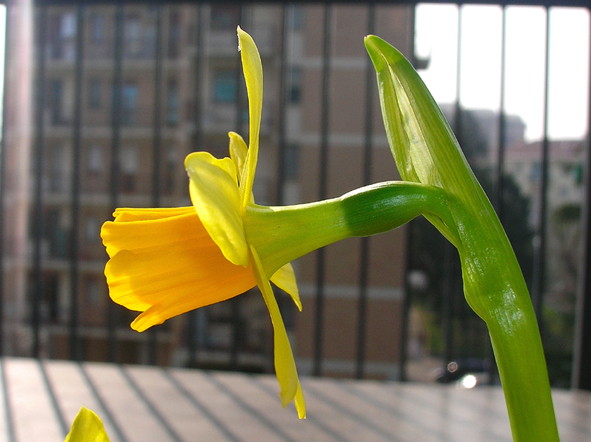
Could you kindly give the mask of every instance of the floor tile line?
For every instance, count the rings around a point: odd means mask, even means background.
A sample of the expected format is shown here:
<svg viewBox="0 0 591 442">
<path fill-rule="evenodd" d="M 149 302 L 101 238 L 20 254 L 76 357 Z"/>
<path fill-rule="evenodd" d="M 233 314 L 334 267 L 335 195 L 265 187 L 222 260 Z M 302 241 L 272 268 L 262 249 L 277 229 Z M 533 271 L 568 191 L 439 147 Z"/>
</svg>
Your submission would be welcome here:
<svg viewBox="0 0 591 442">
<path fill-rule="evenodd" d="M 121 373 L 134 392 L 142 401 L 146 406 L 150 412 L 158 421 L 169 436 L 176 442 L 183 442 L 184 440 L 161 413 L 153 403 L 146 395 L 142 389 L 129 373 L 125 366 L 119 365 L 118 367 Z"/>
<path fill-rule="evenodd" d="M 4 358 L 0 358 L 0 376 L 4 394 L 4 410 L 6 425 L 6 429 L 8 440 L 8 442 L 16 442 L 16 438 L 13 419 L 12 409 L 12 405 L 10 401 L 9 386 L 7 381 L 6 372 L 6 358 L 2 357 Z"/>
<path fill-rule="evenodd" d="M 81 374 L 89 388 L 93 396 L 98 403 L 102 410 L 103 415 L 108 419 L 120 442 L 129 442 L 127 437 L 124 434 L 119 424 L 108 406 L 102 397 L 97 388 L 94 382 L 90 377 L 84 365 L 80 363 L 76 363 L 77 367 L 78 367 Z"/>
<path fill-rule="evenodd" d="M 182 384 L 172 373 L 170 369 L 162 369 L 164 375 L 167 380 L 202 414 L 221 432 L 223 433 L 226 438 L 233 442 L 241 442 L 241 439 L 234 435 L 231 430 L 212 413 L 207 408 L 197 397 L 186 388 Z"/>
</svg>

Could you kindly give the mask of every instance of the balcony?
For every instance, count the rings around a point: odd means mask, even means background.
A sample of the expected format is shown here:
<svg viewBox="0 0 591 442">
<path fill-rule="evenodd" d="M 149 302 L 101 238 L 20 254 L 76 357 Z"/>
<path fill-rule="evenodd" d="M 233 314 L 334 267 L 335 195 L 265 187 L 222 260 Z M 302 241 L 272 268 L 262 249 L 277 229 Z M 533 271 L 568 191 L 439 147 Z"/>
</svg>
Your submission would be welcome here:
<svg viewBox="0 0 591 442">
<path fill-rule="evenodd" d="M 294 440 L 509 441 L 510 431 L 487 329 L 465 302 L 456 252 L 422 217 L 380 237 L 348 239 L 294 262 L 304 308 L 299 314 L 281 293 L 278 297 L 309 403 L 309 418 L 304 424 L 278 405 L 273 369 L 273 330 L 258 292 L 182 315 L 145 334 L 128 329 L 134 315 L 111 302 L 102 273 L 106 259 L 97 231 L 117 207 L 176 207 L 190 204 L 183 155 L 205 149 L 217 157 L 228 156 L 228 131 L 237 131 L 248 141 L 248 101 L 239 67 L 235 27 L 225 26 L 224 2 L 215 3 L 219 24 L 210 23 L 213 2 L 80 2 L 40 0 L 34 5 L 35 17 L 21 26 L 19 14 L 9 14 L 8 35 L 34 46 L 8 51 L 1 192 L 3 240 L 1 266 L 0 335 L 4 402 L 0 401 L 0 435 L 11 441 L 61 439 L 83 399 L 105 419 L 112 440 L 195 440 L 195 431 L 203 432 L 203 440 Z M 240 17 L 261 51 L 265 75 L 261 149 L 254 192 L 257 203 L 286 205 L 336 197 L 361 186 L 398 178 L 382 124 L 373 70 L 362 45 L 364 35 L 375 33 L 395 43 L 427 78 L 447 79 L 440 92 L 456 91 L 451 101 L 440 100 L 456 136 L 500 217 L 522 267 L 541 326 L 563 441 L 590 439 L 591 396 L 577 389 L 591 390 L 591 274 L 590 171 L 588 66 L 583 81 L 553 82 L 563 53 L 588 64 L 591 50 L 576 43 L 589 40 L 589 10 L 582 0 L 548 3 L 523 7 L 509 0 L 486 6 L 467 3 L 442 5 L 436 26 L 445 26 L 427 46 L 451 37 L 444 69 L 434 76 L 438 51 L 426 55 L 420 51 L 422 6 L 412 2 L 275 2 L 228 4 L 233 17 Z M 453 361 L 474 358 L 486 366 L 487 381 L 472 389 L 435 383 L 437 372 Z M 467 103 L 465 88 L 485 78 L 484 71 L 500 73 L 494 81 L 480 84 L 480 91 L 497 93 L 496 108 L 479 109 Z M 575 140 L 555 137 L 556 116 L 587 120 Z M 536 49 L 538 63 L 522 78 L 520 59 L 501 56 L 527 43 Z M 559 42 L 554 27 L 562 14 L 571 14 L 583 36 Z M 471 64 L 470 42 L 490 43 L 483 34 L 497 36 L 485 62 Z M 576 84 L 579 107 L 557 107 L 565 83 Z M 514 20 L 520 13 L 531 13 L 537 27 L 535 42 L 523 41 L 525 20 Z M 532 119 L 513 110 L 529 101 L 538 112 Z M 496 20 L 495 33 L 484 32 L 483 14 Z M 539 85 L 533 101 L 519 95 L 533 84 Z M 39 57 L 25 63 L 23 53 Z"/>
<path fill-rule="evenodd" d="M 511 437 L 502 391 L 497 387 L 466 389 L 444 386 L 307 378 L 303 380 L 309 412 L 306 421 L 299 421 L 293 409 L 282 410 L 277 395 L 277 382 L 274 376 L 250 374 L 74 362 L 5 358 L 1 361 L 2 381 L 0 385 L 3 412 L 0 418 L 0 436 L 4 440 L 33 440 L 37 442 L 55 442 L 63 439 L 81 404 L 93 409 L 103 420 L 111 442 L 140 442 L 194 441 L 197 436 L 201 442 L 314 441 L 416 441 L 435 442 L 452 440 L 458 442 L 484 441 L 511 442 Z M 582 442 L 591 438 L 591 393 L 554 391 L 562 442 Z"/>
</svg>

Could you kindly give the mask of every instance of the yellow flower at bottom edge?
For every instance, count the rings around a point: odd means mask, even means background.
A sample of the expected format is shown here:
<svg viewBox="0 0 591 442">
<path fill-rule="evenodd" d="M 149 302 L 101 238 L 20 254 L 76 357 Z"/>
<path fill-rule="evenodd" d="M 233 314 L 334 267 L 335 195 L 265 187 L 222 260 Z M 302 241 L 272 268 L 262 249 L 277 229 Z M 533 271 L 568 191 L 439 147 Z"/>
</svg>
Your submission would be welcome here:
<svg viewBox="0 0 591 442">
<path fill-rule="evenodd" d="M 262 67 L 258 51 L 251 37 L 239 28 L 238 34 L 249 101 L 250 124 L 249 148 L 239 135 L 230 132 L 230 158 L 217 159 L 206 152 L 197 152 L 189 155 L 184 163 L 190 178 L 190 191 L 193 207 L 165 209 L 118 209 L 114 214 L 115 220 L 104 224 L 101 235 L 110 258 L 105 270 L 111 298 L 129 309 L 142 312 L 132 324 L 132 328 L 141 331 L 182 313 L 236 296 L 258 284 L 270 314 L 274 330 L 275 368 L 281 391 L 279 396 L 284 407 L 294 399 L 299 418 L 305 418 L 305 403 L 292 352 L 282 318 L 270 284 L 269 279 L 290 294 L 300 310 L 301 306 L 292 266 L 287 264 L 268 275 L 256 249 L 248 241 L 243 220 L 248 206 L 254 204 L 252 190 L 258 154 L 258 141 L 262 109 Z"/>
<path fill-rule="evenodd" d="M 110 442 L 101 420 L 93 411 L 83 406 L 82 406 L 78 413 L 64 442 Z"/>
</svg>

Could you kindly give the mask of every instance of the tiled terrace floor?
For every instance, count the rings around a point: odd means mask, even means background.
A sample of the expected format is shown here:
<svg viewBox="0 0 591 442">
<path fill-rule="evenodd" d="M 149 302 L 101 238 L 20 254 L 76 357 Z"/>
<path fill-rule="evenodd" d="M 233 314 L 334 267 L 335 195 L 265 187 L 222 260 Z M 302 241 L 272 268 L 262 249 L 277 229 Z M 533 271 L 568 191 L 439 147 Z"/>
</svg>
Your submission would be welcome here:
<svg viewBox="0 0 591 442">
<path fill-rule="evenodd" d="M 5 358 L 1 360 L 0 442 L 62 442 L 72 420 L 82 404 L 94 410 L 102 417 L 112 442 L 223 441 L 259 442 L 291 441 L 354 441 L 358 442 L 389 441 L 433 442 L 438 441 L 511 441 L 510 432 L 502 392 L 498 387 L 485 387 L 469 390 L 448 386 L 425 384 L 409 384 L 306 378 L 302 382 L 308 405 L 308 420 L 298 421 L 292 406 L 286 411 L 281 408 L 277 394 L 278 386 L 274 376 L 257 376 L 233 373 L 104 364 Z M 591 394 L 578 392 L 554 391 L 556 406 L 562 442 L 591 441 Z"/>
</svg>

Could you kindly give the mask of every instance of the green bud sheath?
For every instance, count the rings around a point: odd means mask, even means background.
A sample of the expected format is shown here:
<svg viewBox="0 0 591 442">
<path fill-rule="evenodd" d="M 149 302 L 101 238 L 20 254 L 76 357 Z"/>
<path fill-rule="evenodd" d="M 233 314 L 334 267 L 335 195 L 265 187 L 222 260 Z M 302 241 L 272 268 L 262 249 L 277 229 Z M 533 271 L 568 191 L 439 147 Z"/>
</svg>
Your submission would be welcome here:
<svg viewBox="0 0 591 442">
<path fill-rule="evenodd" d="M 440 219 L 426 214 L 427 218 L 458 248 L 461 260 L 465 296 L 470 306 L 487 323 L 505 394 L 514 441 L 559 441 L 543 350 L 535 316 L 525 282 L 511 246 L 492 206 L 472 172 L 450 128 L 424 83 L 412 66 L 395 48 L 377 36 L 368 36 L 364 42 L 376 70 L 382 110 L 388 140 L 399 171 L 404 180 L 431 185 L 443 189 L 448 196 L 453 223 L 442 223 Z M 449 229 L 455 224 L 459 241 Z"/>
</svg>

